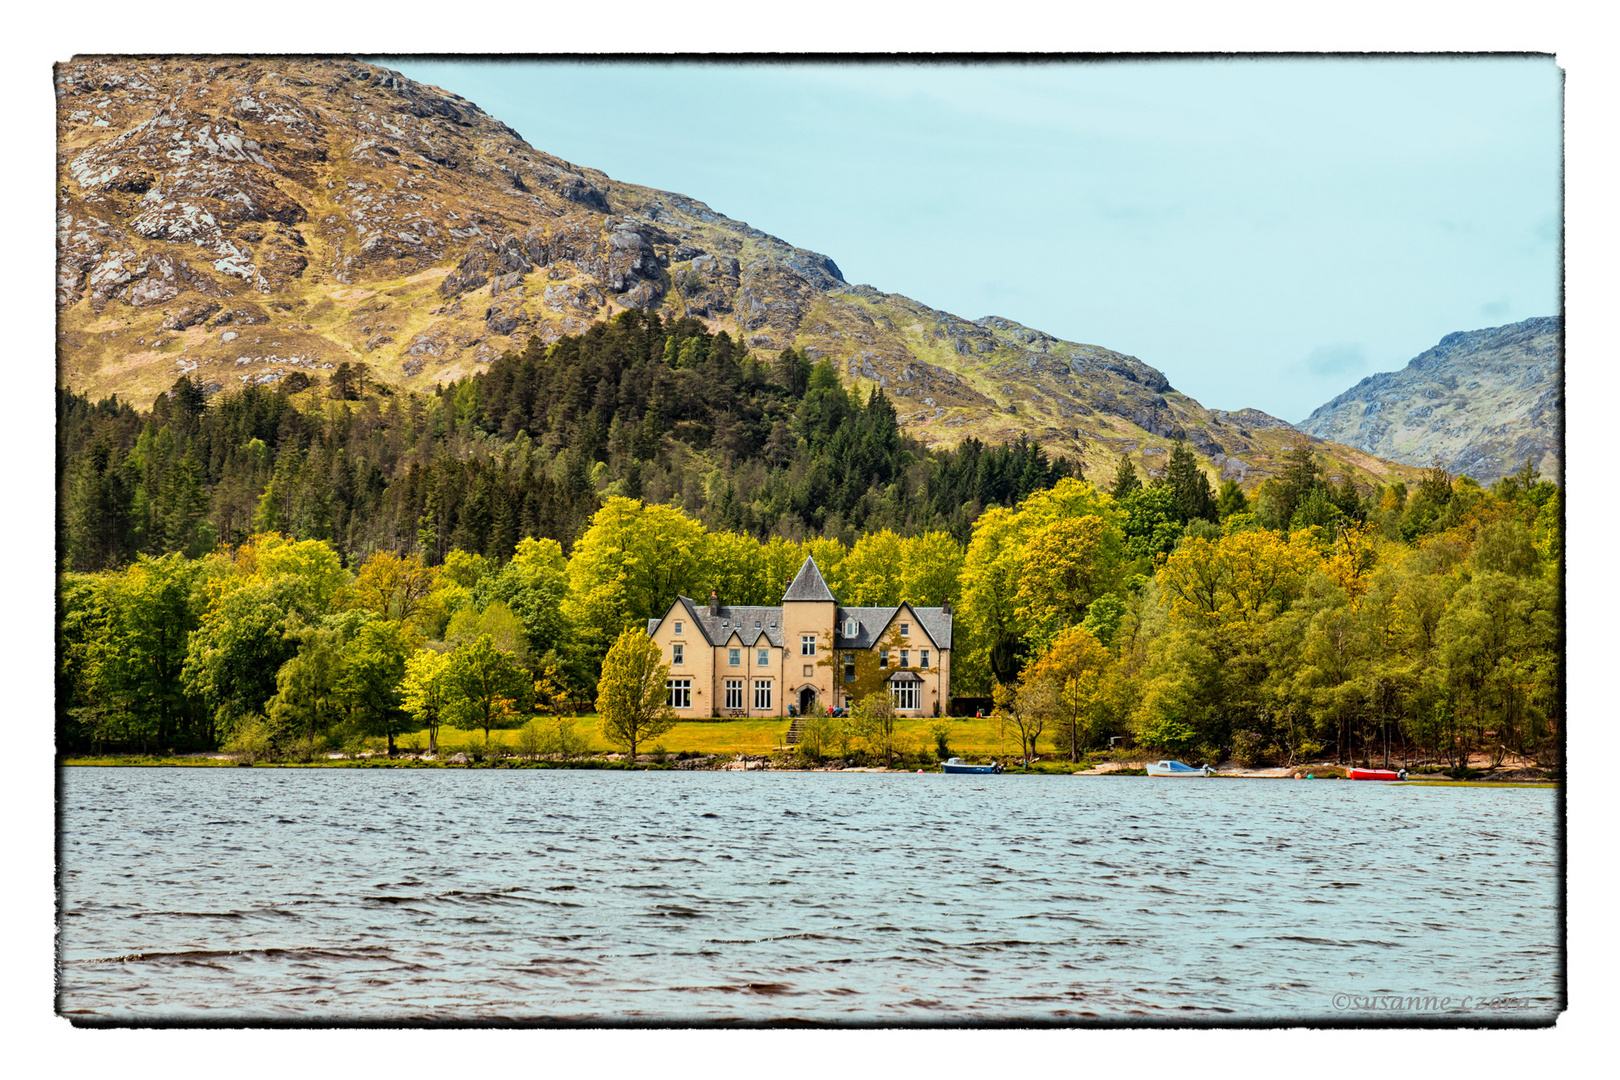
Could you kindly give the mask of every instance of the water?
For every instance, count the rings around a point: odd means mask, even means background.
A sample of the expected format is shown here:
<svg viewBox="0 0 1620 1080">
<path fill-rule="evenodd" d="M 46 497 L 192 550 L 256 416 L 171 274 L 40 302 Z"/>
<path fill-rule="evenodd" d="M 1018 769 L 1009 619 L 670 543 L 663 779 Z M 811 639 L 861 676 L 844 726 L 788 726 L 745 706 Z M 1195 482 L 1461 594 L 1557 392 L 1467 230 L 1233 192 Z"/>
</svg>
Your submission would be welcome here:
<svg viewBox="0 0 1620 1080">
<path fill-rule="evenodd" d="M 318 1022 L 901 1023 L 1424 1019 L 1444 1023 L 1548 1021 L 1562 1005 L 1555 791 L 1395 787 L 1373 783 L 885 774 L 625 773 L 575 771 L 121 769 L 65 769 L 63 786 L 59 1010 L 81 1022 Z M 1452 997 L 1444 1009 L 1406 997 Z"/>
</svg>

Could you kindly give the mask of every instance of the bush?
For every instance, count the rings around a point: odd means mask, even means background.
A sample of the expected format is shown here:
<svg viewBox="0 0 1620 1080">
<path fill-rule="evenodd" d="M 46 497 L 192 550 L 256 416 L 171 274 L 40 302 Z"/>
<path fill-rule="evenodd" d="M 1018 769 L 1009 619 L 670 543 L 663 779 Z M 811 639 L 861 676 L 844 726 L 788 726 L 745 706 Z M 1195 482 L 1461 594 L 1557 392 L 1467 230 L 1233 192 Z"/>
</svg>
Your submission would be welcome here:
<svg viewBox="0 0 1620 1080">
<path fill-rule="evenodd" d="M 949 759 L 951 755 L 949 743 L 950 728 L 948 723 L 937 722 L 929 726 L 929 731 L 934 741 L 935 753 L 938 761 L 943 762 Z"/>
<path fill-rule="evenodd" d="M 252 715 L 240 722 L 232 736 L 222 748 L 225 752 L 235 754 L 238 758 L 251 764 L 272 756 L 274 728 L 264 716 Z"/>
<path fill-rule="evenodd" d="M 1235 731 L 1233 735 L 1233 756 L 1242 767 L 1255 768 L 1267 763 L 1270 759 L 1270 748 L 1266 746 L 1263 736 L 1258 731 Z"/>
<path fill-rule="evenodd" d="M 538 718 L 532 718 L 519 730 L 516 742 L 518 752 L 523 758 L 532 759 L 538 757 L 546 740 L 546 728 Z"/>
<path fill-rule="evenodd" d="M 800 726 L 798 741 L 795 748 L 795 754 L 802 761 L 810 763 L 819 763 L 824 760 L 839 734 L 837 721 L 822 713 L 805 717 Z"/>
</svg>

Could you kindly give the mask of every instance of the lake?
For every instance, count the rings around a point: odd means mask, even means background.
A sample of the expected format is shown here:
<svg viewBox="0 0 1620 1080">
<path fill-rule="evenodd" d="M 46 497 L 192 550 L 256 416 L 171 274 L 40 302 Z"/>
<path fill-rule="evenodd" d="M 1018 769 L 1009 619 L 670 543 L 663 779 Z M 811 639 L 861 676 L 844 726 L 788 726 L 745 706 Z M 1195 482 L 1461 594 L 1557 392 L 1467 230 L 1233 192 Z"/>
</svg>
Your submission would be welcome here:
<svg viewBox="0 0 1620 1080">
<path fill-rule="evenodd" d="M 1549 1023 L 1563 1006 L 1557 792 L 1320 781 L 824 773 L 158 768 L 66 768 L 62 777 L 58 1011 L 80 1023 L 839 1023 L 843 1024 L 1301 1022 Z"/>
</svg>

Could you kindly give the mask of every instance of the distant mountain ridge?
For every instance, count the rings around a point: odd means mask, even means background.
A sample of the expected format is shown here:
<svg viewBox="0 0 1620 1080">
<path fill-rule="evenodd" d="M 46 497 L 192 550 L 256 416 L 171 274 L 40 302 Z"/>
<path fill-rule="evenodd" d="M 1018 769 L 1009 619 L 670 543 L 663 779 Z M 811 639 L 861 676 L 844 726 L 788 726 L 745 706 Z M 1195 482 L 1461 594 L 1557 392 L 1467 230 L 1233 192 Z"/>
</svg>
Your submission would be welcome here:
<svg viewBox="0 0 1620 1080">
<path fill-rule="evenodd" d="M 994 443 L 1025 434 L 1103 479 L 1124 455 L 1150 476 L 1162 472 L 1172 440 L 1183 437 L 1216 476 L 1253 484 L 1279 470 L 1281 454 L 1303 435 L 1258 410 L 1213 411 L 1175 390 L 1161 370 L 1105 347 L 1070 342 L 997 316 L 966 320 L 905 297 L 846 282 L 832 258 L 798 248 L 683 195 L 627 184 L 545 153 L 465 99 L 386 69 L 345 59 L 201 57 L 78 58 L 57 67 L 59 381 L 96 396 L 115 392 L 143 406 L 185 373 L 211 391 L 361 361 L 386 382 L 423 389 L 464 376 L 535 337 L 547 343 L 630 307 L 701 320 L 768 356 L 790 346 L 833 363 L 847 386 L 885 388 L 909 434 L 931 445 L 953 445 L 969 435 Z M 1330 474 L 1347 473 L 1368 486 L 1416 473 L 1357 449 L 1311 440 Z"/>
<path fill-rule="evenodd" d="M 1415 466 L 1443 465 L 1449 472 L 1489 483 L 1520 468 L 1528 460 L 1549 478 L 1561 478 L 1563 327 L 1561 317 L 1549 315 L 1493 328 L 1449 334 L 1398 371 L 1374 374 L 1315 410 L 1298 428 L 1315 436 L 1349 445 L 1391 460 Z"/>
</svg>

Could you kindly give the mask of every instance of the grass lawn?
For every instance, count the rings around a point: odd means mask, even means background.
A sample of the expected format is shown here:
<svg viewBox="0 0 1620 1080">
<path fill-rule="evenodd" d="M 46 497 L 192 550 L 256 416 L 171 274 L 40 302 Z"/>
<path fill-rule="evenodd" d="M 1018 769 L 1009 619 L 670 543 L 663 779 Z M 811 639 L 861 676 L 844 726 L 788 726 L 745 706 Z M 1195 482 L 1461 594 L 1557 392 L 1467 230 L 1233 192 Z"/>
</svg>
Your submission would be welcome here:
<svg viewBox="0 0 1620 1080">
<path fill-rule="evenodd" d="M 791 720 L 786 717 L 679 723 L 668 732 L 638 748 L 647 753 L 660 746 L 669 753 L 732 754 L 765 754 L 782 745 Z M 1009 725 L 1004 739 L 998 735 L 996 722 L 990 719 L 950 718 L 950 753 L 965 757 L 994 757 L 1005 760 L 1018 754 L 1017 734 Z M 483 745 L 483 730 L 464 731 L 446 726 L 439 729 L 440 754 L 447 755 Z M 589 753 L 607 753 L 617 749 L 602 736 L 596 715 L 574 717 L 575 730 L 585 738 Z M 929 728 L 938 721 L 931 718 L 899 721 L 897 729 L 915 740 L 917 746 L 933 754 L 934 740 Z M 398 747 L 405 750 L 425 750 L 428 743 L 426 730 L 396 739 Z M 517 729 L 493 730 L 489 739 L 494 743 L 515 747 L 519 733 Z M 1043 741 L 1042 750 L 1050 753 L 1050 740 Z"/>
</svg>

